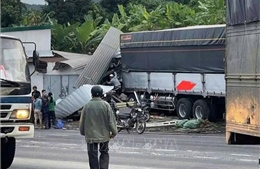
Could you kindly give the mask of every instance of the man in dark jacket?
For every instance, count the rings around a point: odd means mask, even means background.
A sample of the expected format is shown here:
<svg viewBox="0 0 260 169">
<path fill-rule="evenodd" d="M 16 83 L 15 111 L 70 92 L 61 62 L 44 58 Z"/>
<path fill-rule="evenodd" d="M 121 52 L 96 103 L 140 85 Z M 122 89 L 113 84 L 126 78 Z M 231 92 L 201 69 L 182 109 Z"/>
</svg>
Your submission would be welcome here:
<svg viewBox="0 0 260 169">
<path fill-rule="evenodd" d="M 33 86 L 33 90 L 32 95 L 33 99 L 36 99 L 35 95 L 37 92 L 37 95 L 42 95 L 39 93 L 41 92 L 37 90 L 37 86 Z"/>
<path fill-rule="evenodd" d="M 103 89 L 99 86 L 94 86 L 91 90 L 92 98 L 84 107 L 81 114 L 80 123 L 80 127 L 79 125 L 81 135 L 85 136 L 86 141 L 87 143 L 90 169 L 108 169 L 109 163 L 109 156 L 108 149 L 110 139 L 115 137 L 117 133 L 117 127 L 115 117 L 110 105 L 105 101 L 102 100 L 101 97 L 103 94 Z M 101 154 L 98 160 L 98 147 L 99 145 L 99 150 Z"/>
</svg>

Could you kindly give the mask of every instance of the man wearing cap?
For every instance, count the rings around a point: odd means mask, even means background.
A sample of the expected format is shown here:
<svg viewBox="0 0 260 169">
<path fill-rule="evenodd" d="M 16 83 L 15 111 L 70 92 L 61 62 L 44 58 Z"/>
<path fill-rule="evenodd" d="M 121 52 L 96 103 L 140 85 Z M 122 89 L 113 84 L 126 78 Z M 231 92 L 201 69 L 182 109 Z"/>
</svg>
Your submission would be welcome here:
<svg viewBox="0 0 260 169">
<path fill-rule="evenodd" d="M 90 169 L 108 169 L 109 165 L 109 143 L 110 139 L 115 137 L 117 133 L 117 128 L 115 116 L 111 107 L 107 102 L 101 99 L 101 97 L 103 94 L 103 89 L 99 86 L 94 86 L 91 90 L 92 98 L 84 107 L 81 113 L 80 122 L 79 129 L 80 127 L 80 134 L 84 136 L 87 143 L 88 154 L 89 158 L 89 163 Z M 101 154 L 98 159 L 98 147 Z"/>
</svg>

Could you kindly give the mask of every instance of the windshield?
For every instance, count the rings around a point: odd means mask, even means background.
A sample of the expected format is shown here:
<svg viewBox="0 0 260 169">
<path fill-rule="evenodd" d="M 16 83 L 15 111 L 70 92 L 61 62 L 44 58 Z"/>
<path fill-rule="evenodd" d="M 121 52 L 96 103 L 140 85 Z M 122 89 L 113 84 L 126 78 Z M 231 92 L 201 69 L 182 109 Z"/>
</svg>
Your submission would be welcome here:
<svg viewBox="0 0 260 169">
<path fill-rule="evenodd" d="M 7 80 L 19 82 L 29 82 L 30 78 L 29 71 L 26 59 L 26 57 L 21 41 L 15 39 L 5 38 L 1 37 L 1 47 L 0 66 L 0 77 Z"/>
</svg>

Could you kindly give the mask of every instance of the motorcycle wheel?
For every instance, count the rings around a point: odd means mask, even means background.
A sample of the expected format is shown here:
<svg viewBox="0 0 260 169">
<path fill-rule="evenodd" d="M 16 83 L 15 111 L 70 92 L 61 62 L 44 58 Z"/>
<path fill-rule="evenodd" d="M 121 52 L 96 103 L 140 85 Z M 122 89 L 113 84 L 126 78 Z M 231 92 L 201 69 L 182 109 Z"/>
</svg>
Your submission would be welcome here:
<svg viewBox="0 0 260 169">
<path fill-rule="evenodd" d="M 123 129 L 120 127 L 118 127 L 120 124 L 117 120 L 117 126 L 118 133 Z"/>
<path fill-rule="evenodd" d="M 138 134 L 140 134 L 144 133 L 144 132 L 146 128 L 146 121 L 142 120 L 138 120 L 136 123 L 136 130 Z"/>
<path fill-rule="evenodd" d="M 147 123 L 150 119 L 150 114 L 151 113 L 147 112 L 145 114 L 145 120 Z"/>
</svg>

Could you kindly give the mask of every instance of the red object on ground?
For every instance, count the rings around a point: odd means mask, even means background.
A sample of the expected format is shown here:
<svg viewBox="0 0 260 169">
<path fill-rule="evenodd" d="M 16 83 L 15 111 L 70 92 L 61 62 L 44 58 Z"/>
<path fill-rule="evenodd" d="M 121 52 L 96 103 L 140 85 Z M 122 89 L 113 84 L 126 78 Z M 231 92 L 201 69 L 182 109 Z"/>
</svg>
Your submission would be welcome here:
<svg viewBox="0 0 260 169">
<path fill-rule="evenodd" d="M 178 91 L 183 90 L 192 90 L 196 85 L 197 84 L 190 81 L 181 81 L 177 86 L 176 88 Z"/>
</svg>

